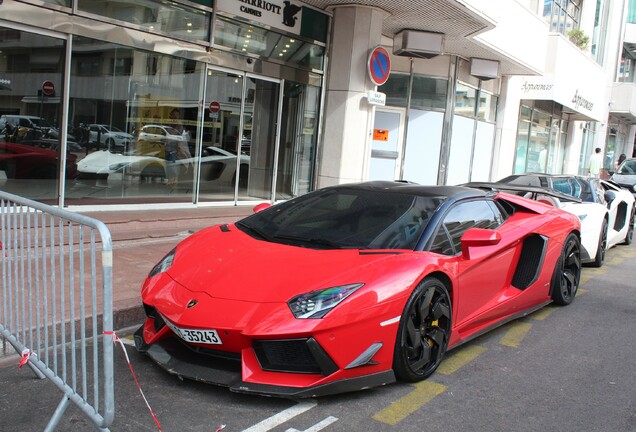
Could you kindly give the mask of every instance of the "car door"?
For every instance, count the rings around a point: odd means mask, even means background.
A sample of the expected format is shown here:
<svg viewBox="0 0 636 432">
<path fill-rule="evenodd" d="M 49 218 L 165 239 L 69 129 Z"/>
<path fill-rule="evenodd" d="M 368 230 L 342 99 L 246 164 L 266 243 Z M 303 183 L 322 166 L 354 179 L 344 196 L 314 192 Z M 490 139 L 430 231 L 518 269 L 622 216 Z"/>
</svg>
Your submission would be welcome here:
<svg viewBox="0 0 636 432">
<path fill-rule="evenodd" d="M 508 287 L 507 285 L 510 278 L 510 269 L 515 258 L 517 240 L 508 235 L 509 231 L 502 225 L 504 221 L 503 213 L 493 201 L 488 199 L 480 199 L 458 203 L 447 212 L 435 237 L 431 251 L 453 256 L 457 269 L 457 285 L 454 289 L 454 326 L 459 327 L 473 325 L 498 314 L 496 306 L 501 303 L 501 297 Z M 494 229 L 502 234 L 502 239 L 499 243 L 487 246 L 482 246 L 471 251 L 469 259 L 462 252 L 461 239 L 465 232 L 472 228 Z"/>
<path fill-rule="evenodd" d="M 592 187 L 596 188 L 596 194 L 603 199 L 603 202 L 607 205 L 609 213 L 609 221 L 607 242 L 608 248 L 617 244 L 623 241 L 627 233 L 630 216 L 630 212 L 632 204 L 623 199 L 623 195 L 620 189 L 607 182 L 598 179 L 596 182 L 590 182 Z M 612 191 L 615 197 L 611 202 L 606 203 L 604 198 L 606 191 Z"/>
</svg>

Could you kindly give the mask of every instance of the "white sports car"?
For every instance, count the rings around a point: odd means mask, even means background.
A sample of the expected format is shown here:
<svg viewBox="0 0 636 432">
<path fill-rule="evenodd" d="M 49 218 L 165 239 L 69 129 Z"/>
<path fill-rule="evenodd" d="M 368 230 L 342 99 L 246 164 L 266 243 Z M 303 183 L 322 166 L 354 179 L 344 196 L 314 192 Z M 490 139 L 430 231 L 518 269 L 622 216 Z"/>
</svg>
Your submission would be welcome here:
<svg viewBox="0 0 636 432">
<path fill-rule="evenodd" d="M 161 157 L 161 152 L 141 154 L 129 153 L 114 153 L 106 150 L 91 153 L 78 162 L 79 179 L 112 180 L 115 173 L 127 176 L 138 176 L 142 181 L 146 179 L 156 179 L 170 181 L 177 187 L 191 188 L 193 180 L 193 168 L 197 162 L 197 158 L 192 157 L 167 161 Z M 203 149 L 201 160 L 201 188 L 205 189 L 209 185 L 218 185 L 233 186 L 236 178 L 237 158 L 235 154 L 214 146 L 208 146 Z M 249 168 L 249 156 L 243 154 L 239 157 L 241 186 L 245 186 Z"/>
<path fill-rule="evenodd" d="M 523 187 L 540 188 L 536 190 L 528 189 L 533 198 L 542 200 L 578 216 L 581 221 L 581 257 L 582 261 L 596 267 L 602 266 L 608 249 L 618 244 L 631 244 L 634 232 L 635 204 L 634 196 L 628 191 L 621 188 L 615 183 L 603 180 L 578 176 L 538 174 L 523 174 L 509 176 L 496 183 L 487 184 L 502 190 L 513 187 L 519 187 L 515 192 L 523 194 Z M 539 193 L 542 189 L 548 193 Z"/>
</svg>

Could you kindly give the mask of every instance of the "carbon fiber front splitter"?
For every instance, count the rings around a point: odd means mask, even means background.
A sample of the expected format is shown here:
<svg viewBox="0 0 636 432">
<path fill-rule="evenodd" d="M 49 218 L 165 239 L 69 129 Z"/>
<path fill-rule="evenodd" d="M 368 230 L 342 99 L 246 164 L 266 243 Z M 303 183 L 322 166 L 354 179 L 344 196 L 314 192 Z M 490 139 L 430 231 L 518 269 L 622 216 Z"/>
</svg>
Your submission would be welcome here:
<svg viewBox="0 0 636 432">
<path fill-rule="evenodd" d="M 143 326 L 134 334 L 135 344 L 138 351 L 146 354 L 156 363 L 168 372 L 180 377 L 216 385 L 227 387 L 233 392 L 288 398 L 299 398 L 316 397 L 366 389 L 391 383 L 397 381 L 392 370 L 359 377 L 341 380 L 317 386 L 300 388 L 244 382 L 241 378 L 241 366 L 239 361 L 234 360 L 214 358 L 185 349 L 182 345 L 170 338 L 165 339 L 151 345 L 146 344 L 143 338 Z"/>
</svg>

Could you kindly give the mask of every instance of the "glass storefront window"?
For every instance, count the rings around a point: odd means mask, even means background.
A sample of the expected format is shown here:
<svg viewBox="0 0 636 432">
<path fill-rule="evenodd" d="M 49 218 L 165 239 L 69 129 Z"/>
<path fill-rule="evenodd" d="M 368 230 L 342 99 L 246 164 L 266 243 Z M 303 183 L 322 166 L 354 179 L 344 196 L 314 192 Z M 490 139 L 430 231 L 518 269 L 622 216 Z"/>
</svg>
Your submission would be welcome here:
<svg viewBox="0 0 636 432">
<path fill-rule="evenodd" d="M 517 144 L 514 168 L 514 173 L 518 174 L 526 172 L 539 172 L 553 174 L 560 174 L 563 167 L 565 144 L 567 140 L 567 121 L 562 121 L 559 116 L 554 116 L 545 112 L 521 105 L 517 134 Z"/>
<path fill-rule="evenodd" d="M 386 94 L 386 104 L 391 106 L 406 107 L 407 105 L 407 100 L 409 89 L 409 75 L 407 74 L 392 72 L 384 85 L 378 87 L 378 91 Z"/>
<path fill-rule="evenodd" d="M 543 15 L 544 21 L 550 25 L 550 31 L 560 33 L 566 36 L 568 31 L 579 27 L 581 0 L 545 0 L 544 2 Z"/>
<path fill-rule="evenodd" d="M 92 14 L 111 19 L 133 24 L 147 31 L 155 33 L 163 33 L 176 38 L 190 40 L 209 40 L 210 32 L 209 27 L 211 12 L 206 11 L 167 0 L 120 0 L 115 2 L 99 0 L 77 0 L 78 11 Z"/>
<path fill-rule="evenodd" d="M 216 22 L 214 43 L 233 50 L 243 54 L 252 54 L 295 65 L 318 70 L 322 70 L 325 53 L 325 47 L 318 45 L 312 44 L 291 36 L 287 36 L 276 32 L 219 16 Z"/>
<path fill-rule="evenodd" d="M 57 205 L 59 174 L 59 161 L 63 160 L 66 165 L 65 177 L 69 182 L 77 176 L 77 157 L 74 152 L 79 149 L 76 143 L 68 142 L 68 151 L 64 158 L 60 157 L 60 145 L 62 105 L 60 96 L 64 93 L 63 83 L 66 45 L 64 40 L 13 29 L 0 29 L 0 38 L 2 45 L 0 52 L 0 188 L 6 192 Z"/>
<path fill-rule="evenodd" d="M 66 184 L 66 202 L 72 204 L 103 202 L 193 201 L 200 150 L 198 146 L 198 126 L 200 85 L 203 65 L 189 60 L 134 49 L 77 36 L 73 40 L 71 67 L 69 107 L 70 130 L 77 147 L 73 152 L 77 157 L 78 178 Z"/>
<path fill-rule="evenodd" d="M 428 109 L 445 109 L 446 105 L 446 99 L 448 84 L 448 80 L 444 78 L 435 78 L 418 75 L 414 75 L 413 80 L 413 85 L 411 97 L 411 108 Z"/>
<path fill-rule="evenodd" d="M 526 172 L 526 157 L 529 141 L 531 123 L 530 123 L 532 112 L 530 108 L 525 106 L 521 106 L 518 125 L 517 136 L 517 145 L 514 166 L 514 174 L 518 174 Z"/>
<path fill-rule="evenodd" d="M 491 122 L 496 122 L 497 97 L 482 90 L 481 90 L 479 94 L 479 103 L 477 109 L 477 119 Z"/>
<path fill-rule="evenodd" d="M 312 189 L 313 171 L 318 132 L 318 118 L 320 95 L 320 88 L 286 80 L 284 89 L 283 110 L 279 156 L 277 165 L 276 200 L 289 199 L 308 192 Z"/>
<path fill-rule="evenodd" d="M 43 2 L 57 6 L 68 7 L 69 9 L 72 5 L 71 4 L 71 0 L 42 0 Z"/>
<path fill-rule="evenodd" d="M 455 99 L 455 114 L 461 115 L 463 116 L 474 117 L 475 113 L 476 101 L 476 96 L 477 90 L 474 88 L 464 84 L 459 81 L 456 86 Z"/>
</svg>

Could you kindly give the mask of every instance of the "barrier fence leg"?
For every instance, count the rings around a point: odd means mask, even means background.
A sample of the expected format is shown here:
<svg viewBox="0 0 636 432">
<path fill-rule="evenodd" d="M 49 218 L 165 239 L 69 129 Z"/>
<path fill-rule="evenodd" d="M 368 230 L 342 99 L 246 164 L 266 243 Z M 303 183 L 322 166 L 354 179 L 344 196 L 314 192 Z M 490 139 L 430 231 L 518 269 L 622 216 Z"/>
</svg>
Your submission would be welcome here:
<svg viewBox="0 0 636 432">
<path fill-rule="evenodd" d="M 70 403 L 70 399 L 65 395 L 62 399 L 58 406 L 56 410 L 44 431 L 45 432 L 54 432 L 61 418 L 65 411 L 68 407 Z"/>
</svg>

